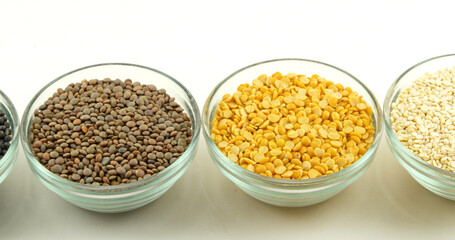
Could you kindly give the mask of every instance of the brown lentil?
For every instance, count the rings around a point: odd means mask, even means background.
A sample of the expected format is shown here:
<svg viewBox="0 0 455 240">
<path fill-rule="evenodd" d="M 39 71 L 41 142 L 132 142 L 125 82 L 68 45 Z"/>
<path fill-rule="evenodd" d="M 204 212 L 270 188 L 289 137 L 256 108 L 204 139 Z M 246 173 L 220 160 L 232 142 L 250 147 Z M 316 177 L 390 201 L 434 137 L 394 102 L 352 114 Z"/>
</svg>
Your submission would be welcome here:
<svg viewBox="0 0 455 240">
<path fill-rule="evenodd" d="M 352 89 L 329 81 L 317 75 L 309 77 L 290 73 L 284 76 L 278 72 L 270 76 L 264 74 L 253 80 L 252 84 L 241 84 L 234 94 L 226 94 L 220 102 L 216 110 L 216 114 L 212 122 L 211 137 L 220 150 L 231 160 L 244 168 L 262 175 L 276 178 L 299 179 L 314 178 L 340 171 L 357 161 L 368 149 L 374 138 L 374 129 L 372 117 L 372 108 Z"/>
<path fill-rule="evenodd" d="M 30 129 L 31 133 L 30 140 L 35 157 L 50 171 L 66 179 L 84 184 L 105 185 L 114 185 L 132 182 L 147 178 L 163 170 L 178 159 L 187 148 L 192 139 L 192 132 L 190 119 L 173 97 L 169 96 L 164 89 L 158 89 L 153 85 L 145 85 L 137 82 L 106 79 L 85 81 L 70 84 L 64 89 L 59 88 L 45 103 L 35 110 Z"/>
</svg>

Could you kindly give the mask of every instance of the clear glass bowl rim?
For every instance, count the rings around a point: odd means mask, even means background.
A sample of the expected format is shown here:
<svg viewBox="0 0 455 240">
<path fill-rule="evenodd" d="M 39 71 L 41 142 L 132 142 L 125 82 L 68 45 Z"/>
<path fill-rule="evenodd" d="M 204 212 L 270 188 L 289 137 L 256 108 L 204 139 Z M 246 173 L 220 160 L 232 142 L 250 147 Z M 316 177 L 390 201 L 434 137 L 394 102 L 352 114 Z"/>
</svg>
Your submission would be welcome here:
<svg viewBox="0 0 455 240">
<path fill-rule="evenodd" d="M 455 172 L 453 172 L 439 168 L 430 164 L 416 156 L 410 151 L 399 141 L 394 132 L 391 126 L 390 115 L 393 102 L 397 99 L 392 99 L 395 95 L 397 98 L 399 94 L 397 86 L 401 81 L 409 72 L 422 65 L 432 61 L 444 58 L 451 57 L 455 58 L 455 54 L 446 54 L 426 59 L 419 62 L 409 68 L 405 71 L 393 82 L 388 91 L 385 97 L 383 111 L 386 132 L 395 149 L 405 154 L 407 158 L 406 161 L 410 163 L 409 159 L 413 160 L 414 162 L 418 164 L 422 167 L 427 168 L 431 170 L 441 176 L 446 177 L 452 180 L 455 179 Z"/>
<path fill-rule="evenodd" d="M 79 68 L 64 74 L 53 80 L 47 84 L 36 93 L 27 106 L 23 114 L 21 126 L 21 138 L 24 151 L 28 153 L 29 156 L 33 156 L 30 143 L 28 140 L 28 134 L 27 127 L 28 123 L 32 119 L 25 119 L 26 115 L 35 109 L 30 108 L 40 95 L 50 86 L 61 79 L 76 72 L 91 68 L 106 66 L 125 66 L 146 69 L 164 76 L 179 86 L 186 94 L 190 102 L 191 107 L 194 113 L 194 119 L 191 120 L 195 130 L 193 132 L 193 138 L 187 149 L 178 159 L 185 159 L 185 161 L 177 161 L 162 171 L 146 179 L 131 183 L 117 185 L 103 186 L 96 186 L 77 183 L 63 178 L 53 173 L 47 169 L 40 163 L 36 160 L 32 163 L 30 159 L 26 156 L 29 162 L 40 172 L 45 174 L 47 178 L 47 181 L 51 180 L 78 190 L 95 193 L 110 193 L 117 194 L 120 192 L 127 192 L 142 187 L 147 187 L 168 174 L 172 170 L 178 166 L 183 165 L 189 160 L 190 151 L 194 151 L 199 138 L 201 125 L 201 120 L 199 108 L 195 99 L 186 87 L 174 78 L 165 73 L 155 69 L 141 65 L 126 63 L 100 63 Z"/>
<path fill-rule="evenodd" d="M 381 108 L 376 98 L 370 89 L 358 79 L 351 74 L 344 70 L 326 63 L 318 61 L 299 58 L 280 58 L 255 63 L 242 68 L 234 72 L 219 83 L 209 95 L 204 105 L 202 118 L 203 126 L 202 128 L 209 147 L 215 151 L 220 162 L 249 179 L 276 186 L 277 185 L 294 187 L 310 185 L 327 184 L 334 182 L 348 174 L 356 171 L 358 167 L 362 166 L 367 162 L 372 159 L 375 150 L 381 139 L 383 124 Z M 259 65 L 276 62 L 282 62 L 285 61 L 300 61 L 318 64 L 337 70 L 346 75 L 363 87 L 375 104 L 372 107 L 378 112 L 377 121 L 375 121 L 375 138 L 369 149 L 362 157 L 349 167 L 335 173 L 312 179 L 303 179 L 299 180 L 287 179 L 281 179 L 263 176 L 259 174 L 249 171 L 234 163 L 229 159 L 220 151 L 211 138 L 210 134 L 211 124 L 209 117 L 210 113 L 208 108 L 211 102 L 214 101 L 213 96 L 222 88 L 224 84 L 237 74 L 241 72 Z"/>
</svg>

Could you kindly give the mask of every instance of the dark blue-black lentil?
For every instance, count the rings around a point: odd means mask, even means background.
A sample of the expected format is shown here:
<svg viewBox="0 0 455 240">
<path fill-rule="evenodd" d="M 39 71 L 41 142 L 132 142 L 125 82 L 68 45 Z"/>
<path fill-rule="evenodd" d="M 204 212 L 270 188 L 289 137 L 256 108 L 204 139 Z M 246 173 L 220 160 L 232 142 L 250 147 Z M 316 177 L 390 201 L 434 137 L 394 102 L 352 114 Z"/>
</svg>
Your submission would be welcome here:
<svg viewBox="0 0 455 240">
<path fill-rule="evenodd" d="M 12 139 L 12 132 L 10 124 L 8 120 L 4 111 L 0 109 L 0 159 L 5 155 L 8 150 L 10 146 L 10 143 Z"/>
</svg>

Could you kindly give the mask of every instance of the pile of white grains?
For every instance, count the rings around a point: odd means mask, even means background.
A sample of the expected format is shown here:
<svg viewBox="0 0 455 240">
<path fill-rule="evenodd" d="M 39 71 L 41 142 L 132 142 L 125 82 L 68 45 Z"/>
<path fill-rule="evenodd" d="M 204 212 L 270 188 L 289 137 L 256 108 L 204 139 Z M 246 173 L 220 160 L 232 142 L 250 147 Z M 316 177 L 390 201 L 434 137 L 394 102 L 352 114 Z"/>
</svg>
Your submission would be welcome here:
<svg viewBox="0 0 455 240">
<path fill-rule="evenodd" d="M 397 99 L 392 105 L 391 120 L 392 124 L 392 128 L 399 140 L 404 146 L 421 159 L 439 168 L 455 172 L 455 67 L 437 71 L 431 74 L 427 73 L 423 75 L 415 81 L 408 88 L 401 92 Z"/>
</svg>

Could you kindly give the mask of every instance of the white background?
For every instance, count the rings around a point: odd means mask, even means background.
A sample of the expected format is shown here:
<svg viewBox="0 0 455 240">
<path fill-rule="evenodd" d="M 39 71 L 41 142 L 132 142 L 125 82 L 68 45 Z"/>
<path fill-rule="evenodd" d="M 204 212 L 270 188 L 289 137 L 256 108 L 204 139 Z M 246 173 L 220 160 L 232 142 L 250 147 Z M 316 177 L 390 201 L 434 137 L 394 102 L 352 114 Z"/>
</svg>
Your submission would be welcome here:
<svg viewBox="0 0 455 240">
<path fill-rule="evenodd" d="M 48 82 L 65 73 L 80 67 L 103 62 L 126 62 L 148 66 L 162 71 L 179 80 L 192 92 L 201 108 L 208 95 L 218 82 L 240 68 L 253 63 L 270 59 L 295 57 L 322 61 L 344 69 L 363 81 L 376 95 L 381 104 L 390 85 L 402 72 L 416 63 L 431 57 L 455 52 L 454 4 L 449 1 L 427 1 L 423 4 L 417 1 L 167 1 L 9 1 L 1 0 L 0 5 L 0 87 L 12 100 L 21 116 L 31 97 Z M 134 211 L 120 214 L 102 214 L 83 210 L 68 203 L 44 187 L 32 174 L 21 150 L 14 168 L 9 176 L 0 186 L 0 239 L 150 239 L 155 238 L 184 239 L 260 239 L 378 239 L 393 238 L 416 239 L 454 239 L 455 203 L 434 195 L 416 183 L 397 162 L 389 150 L 384 138 L 371 168 L 356 182 L 330 200 L 313 206 L 302 208 L 279 208 L 262 203 L 245 194 L 219 172 L 209 158 L 205 143 L 201 136 L 197 157 L 186 174 L 164 195 L 153 203 Z"/>
</svg>

